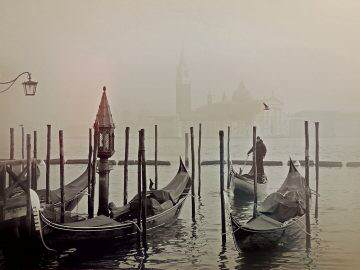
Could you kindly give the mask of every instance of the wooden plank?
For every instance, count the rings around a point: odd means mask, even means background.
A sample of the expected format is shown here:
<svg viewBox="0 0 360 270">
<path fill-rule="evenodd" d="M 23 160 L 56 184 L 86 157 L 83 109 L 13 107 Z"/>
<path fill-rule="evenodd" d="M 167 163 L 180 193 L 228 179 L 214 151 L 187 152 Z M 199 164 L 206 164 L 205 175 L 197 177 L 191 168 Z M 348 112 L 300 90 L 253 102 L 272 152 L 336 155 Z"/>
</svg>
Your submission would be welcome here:
<svg viewBox="0 0 360 270">
<path fill-rule="evenodd" d="M 245 165 L 252 166 L 253 162 L 248 160 L 233 160 L 230 162 L 234 165 Z M 283 162 L 281 161 L 263 161 L 263 165 L 266 166 L 283 166 Z M 218 165 L 220 164 L 220 160 L 205 160 L 207 161 L 202 161 L 201 164 L 203 166 L 214 165 Z M 225 162 L 224 160 L 224 164 L 227 164 L 226 160 Z"/>
<path fill-rule="evenodd" d="M 157 165 L 160 166 L 169 166 L 172 164 L 170 163 L 172 162 L 168 161 L 157 160 Z M 154 166 L 155 164 L 155 160 L 146 160 L 146 165 L 149 166 Z M 128 164 L 129 166 L 132 165 L 137 165 L 138 163 L 138 161 L 136 160 L 128 160 Z M 124 165 L 124 161 L 122 160 L 121 159 L 118 163 L 118 165 Z"/>
<path fill-rule="evenodd" d="M 355 167 L 353 168 L 357 167 L 360 167 L 360 162 L 347 162 L 346 165 L 348 167 Z"/>
</svg>

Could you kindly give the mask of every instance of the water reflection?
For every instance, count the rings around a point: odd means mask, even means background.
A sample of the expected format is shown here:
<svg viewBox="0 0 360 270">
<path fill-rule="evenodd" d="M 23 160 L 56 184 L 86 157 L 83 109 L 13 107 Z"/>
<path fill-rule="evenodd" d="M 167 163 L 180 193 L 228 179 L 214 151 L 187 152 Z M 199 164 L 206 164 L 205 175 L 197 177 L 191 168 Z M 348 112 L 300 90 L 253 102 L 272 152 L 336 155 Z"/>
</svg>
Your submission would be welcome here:
<svg viewBox="0 0 360 270">
<path fill-rule="evenodd" d="M 218 263 L 218 268 L 222 270 L 226 270 L 230 269 L 226 266 L 226 264 L 228 261 L 226 250 L 226 246 L 222 245 L 222 247 L 218 257 L 219 257 Z"/>
</svg>

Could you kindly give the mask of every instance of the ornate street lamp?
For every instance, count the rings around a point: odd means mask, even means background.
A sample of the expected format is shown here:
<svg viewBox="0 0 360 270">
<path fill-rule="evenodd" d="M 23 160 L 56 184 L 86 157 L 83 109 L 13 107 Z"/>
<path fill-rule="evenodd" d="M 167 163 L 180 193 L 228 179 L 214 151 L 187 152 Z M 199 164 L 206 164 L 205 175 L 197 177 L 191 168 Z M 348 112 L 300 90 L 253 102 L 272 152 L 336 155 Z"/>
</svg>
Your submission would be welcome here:
<svg viewBox="0 0 360 270">
<path fill-rule="evenodd" d="M 36 93 L 37 86 L 38 82 L 34 81 L 31 80 L 31 73 L 27 72 L 22 72 L 24 73 L 20 73 L 17 77 L 12 80 L 4 82 L 0 82 L 0 85 L 6 85 L 8 86 L 4 89 L 0 91 L 0 93 L 3 93 L 9 90 L 19 78 L 23 75 L 27 75 L 29 80 L 22 83 L 24 88 L 24 94 L 27 96 L 34 96 Z"/>
<path fill-rule="evenodd" d="M 96 132 L 98 140 L 98 156 L 100 160 L 98 168 L 99 178 L 99 202 L 98 215 L 102 215 L 109 216 L 108 202 L 109 188 L 109 164 L 108 160 L 114 153 L 114 131 L 115 127 L 107 98 L 106 91 L 106 87 L 103 87 L 103 92 L 98 111 L 94 125 L 95 132 Z"/>
</svg>

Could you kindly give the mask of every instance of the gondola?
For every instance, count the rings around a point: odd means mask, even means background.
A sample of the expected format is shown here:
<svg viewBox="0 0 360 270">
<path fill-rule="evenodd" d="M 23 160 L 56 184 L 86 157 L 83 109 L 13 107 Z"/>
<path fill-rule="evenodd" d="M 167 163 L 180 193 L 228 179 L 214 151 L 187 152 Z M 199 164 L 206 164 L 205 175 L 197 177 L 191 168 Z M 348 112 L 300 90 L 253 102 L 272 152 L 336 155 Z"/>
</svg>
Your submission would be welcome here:
<svg viewBox="0 0 360 270">
<path fill-rule="evenodd" d="M 236 219 L 232 213 L 230 216 L 235 244 L 238 250 L 247 250 L 262 249 L 279 245 L 285 245 L 298 240 L 305 235 L 305 208 L 306 186 L 304 177 L 301 176 L 291 161 L 288 174 L 283 184 L 276 192 L 269 195 L 262 204 L 257 216 L 243 224 Z"/>
<path fill-rule="evenodd" d="M 65 185 L 64 188 L 65 199 L 64 197 L 65 205 L 65 211 L 71 211 L 77 206 L 79 202 L 85 194 L 85 190 L 87 189 L 88 185 L 88 167 L 81 175 L 71 182 Z M 60 207 L 61 193 L 60 188 L 50 191 L 50 200 L 51 204 L 55 207 Z M 45 202 L 46 191 L 47 190 L 44 189 L 36 191 L 39 197 L 41 202 Z"/>
<path fill-rule="evenodd" d="M 135 238 L 139 229 L 136 223 L 136 219 L 137 213 L 134 213 L 137 200 L 137 195 L 126 205 L 120 208 L 112 208 L 112 218 L 101 215 L 90 219 L 69 223 L 59 224 L 48 220 L 39 207 L 39 201 L 33 191 L 32 196 L 32 205 L 35 223 L 35 226 L 45 245 L 49 248 L 57 250 L 62 250 L 72 248 L 85 248 L 91 244 L 107 245 L 114 241 L 123 241 L 127 245 L 126 239 Z M 180 165 L 177 173 L 167 186 L 160 190 L 152 190 L 147 192 L 147 207 L 152 207 L 152 211 L 147 211 L 147 232 L 151 232 L 159 227 L 171 224 L 176 220 L 187 197 L 191 186 L 191 179 L 182 161 L 180 159 Z"/>
<path fill-rule="evenodd" d="M 231 164 L 230 171 L 230 176 L 231 186 L 236 197 L 240 199 L 247 200 L 252 200 L 254 196 L 254 168 L 252 167 L 248 174 L 242 174 L 242 172 L 239 173 L 235 171 L 232 165 Z M 267 178 L 265 174 L 264 174 L 262 178 L 257 180 L 257 194 L 259 198 L 264 198 L 266 194 L 267 184 Z"/>
<path fill-rule="evenodd" d="M 88 169 L 86 169 L 81 175 L 71 182 L 65 185 L 64 189 L 65 191 L 65 211 L 71 211 L 77 206 L 79 202 L 85 194 L 85 190 L 87 189 L 88 185 Z M 52 205 L 56 208 L 60 207 L 60 188 L 50 191 L 50 201 Z M 11 193 L 10 197 L 18 197 L 20 200 L 24 194 L 22 188 L 18 187 L 13 190 L 9 186 L 6 190 L 7 193 Z M 43 203 L 46 201 L 46 190 L 41 188 L 40 190 L 36 190 L 36 192 L 40 198 L 40 202 Z M 37 182 L 40 176 L 40 170 L 38 164 L 36 167 L 36 180 Z M 21 179 L 26 179 L 26 170 L 23 175 L 20 175 Z"/>
</svg>

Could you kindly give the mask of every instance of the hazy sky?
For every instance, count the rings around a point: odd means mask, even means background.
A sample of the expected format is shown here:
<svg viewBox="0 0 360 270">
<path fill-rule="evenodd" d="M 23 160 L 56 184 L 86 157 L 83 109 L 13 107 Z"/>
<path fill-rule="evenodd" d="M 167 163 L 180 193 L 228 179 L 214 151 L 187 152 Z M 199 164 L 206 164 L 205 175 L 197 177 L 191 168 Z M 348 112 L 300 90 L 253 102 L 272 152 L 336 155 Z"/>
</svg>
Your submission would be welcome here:
<svg viewBox="0 0 360 270">
<path fill-rule="evenodd" d="M 23 96 L 20 82 L 10 93 L 0 95 L 0 111 L 3 121 L 33 121 L 44 122 L 79 121 L 91 123 L 95 116 L 103 85 L 107 86 L 111 107 L 117 121 L 121 121 L 120 113 L 125 110 L 148 109 L 161 112 L 174 113 L 175 83 L 175 72 L 181 50 L 184 50 L 192 82 L 193 106 L 198 106 L 206 102 L 206 95 L 210 91 L 220 99 L 224 91 L 230 94 L 242 80 L 255 97 L 270 95 L 273 90 L 285 103 L 290 112 L 309 109 L 357 111 L 360 100 L 359 86 L 360 82 L 360 2 L 355 0 L 290 1 L 286 0 L 210 1 L 118 1 L 26 1 L 0 0 L 0 80 L 7 80 L 24 70 L 31 71 L 34 79 L 39 80 L 38 95 L 30 98 Z"/>
</svg>

